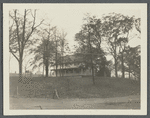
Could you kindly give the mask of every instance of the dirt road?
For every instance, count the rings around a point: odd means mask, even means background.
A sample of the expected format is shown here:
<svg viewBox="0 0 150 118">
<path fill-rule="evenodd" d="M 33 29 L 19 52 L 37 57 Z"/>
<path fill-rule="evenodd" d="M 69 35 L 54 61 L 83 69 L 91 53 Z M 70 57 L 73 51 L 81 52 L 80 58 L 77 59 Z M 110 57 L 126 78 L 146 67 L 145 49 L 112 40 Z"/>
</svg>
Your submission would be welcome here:
<svg viewBox="0 0 150 118">
<path fill-rule="evenodd" d="M 138 95 L 135 95 L 131 96 L 124 97 L 108 98 L 97 98 L 79 99 L 59 99 L 41 98 L 32 98 L 10 97 L 10 109 L 42 109 L 40 110 L 49 109 L 140 109 L 140 96 Z"/>
</svg>

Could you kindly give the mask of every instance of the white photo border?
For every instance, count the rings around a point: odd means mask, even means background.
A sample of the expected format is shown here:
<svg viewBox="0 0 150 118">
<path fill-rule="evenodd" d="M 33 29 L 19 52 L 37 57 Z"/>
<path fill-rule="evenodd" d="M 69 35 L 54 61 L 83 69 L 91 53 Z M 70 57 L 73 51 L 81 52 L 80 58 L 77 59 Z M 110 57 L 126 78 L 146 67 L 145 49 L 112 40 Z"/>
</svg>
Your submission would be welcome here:
<svg viewBox="0 0 150 118">
<path fill-rule="evenodd" d="M 147 4 L 145 3 L 127 3 L 119 4 L 121 3 L 115 4 L 110 4 L 106 3 L 106 4 L 95 3 L 89 4 L 91 3 L 77 4 L 61 4 L 63 3 L 55 4 L 54 3 L 48 4 L 49 3 L 43 4 L 24 4 L 6 3 L 4 4 L 3 5 L 3 115 L 147 115 Z M 141 10 L 141 109 L 139 110 L 133 110 L 107 109 L 103 109 L 97 110 L 99 109 L 79 110 L 10 110 L 9 107 L 9 60 L 9 9 L 14 9 L 20 8 L 18 9 L 32 8 L 32 9 L 36 8 L 41 8 L 49 5 L 99 5 L 104 8 L 130 9 L 136 9 Z"/>
</svg>

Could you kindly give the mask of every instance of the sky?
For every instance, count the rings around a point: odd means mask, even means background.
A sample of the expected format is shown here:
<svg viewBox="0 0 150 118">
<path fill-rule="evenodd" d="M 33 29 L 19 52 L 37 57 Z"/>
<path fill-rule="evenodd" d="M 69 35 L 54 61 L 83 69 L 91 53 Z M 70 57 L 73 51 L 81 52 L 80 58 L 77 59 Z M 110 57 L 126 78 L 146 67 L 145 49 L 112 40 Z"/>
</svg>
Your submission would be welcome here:
<svg viewBox="0 0 150 118">
<path fill-rule="evenodd" d="M 75 34 L 79 32 L 83 23 L 83 19 L 86 13 L 92 14 L 90 15 L 92 16 L 94 15 L 98 17 L 96 18 L 101 18 L 103 14 L 106 14 L 114 12 L 116 13 L 120 13 L 124 15 L 133 16 L 133 14 L 136 18 L 140 18 L 141 17 L 140 10 L 137 9 L 139 8 L 130 7 L 130 9 L 129 10 L 129 6 L 122 6 L 118 5 L 116 6 L 112 4 L 113 5 L 108 5 L 90 4 L 92 5 L 84 4 L 73 5 L 65 4 L 60 5 L 58 4 L 53 4 L 49 5 L 43 5 L 43 6 L 38 8 L 37 14 L 37 18 L 38 18 L 37 22 L 43 19 L 45 19 L 46 22 L 51 24 L 53 26 L 57 26 L 58 29 L 63 30 L 67 33 L 67 34 L 66 38 L 69 44 L 69 46 L 72 50 L 73 45 L 76 45 L 76 43 L 74 40 Z M 12 73 L 17 72 L 18 74 L 18 63 L 12 55 L 11 54 L 10 67 L 10 72 Z M 133 39 L 128 43 L 133 47 L 140 44 L 140 40 L 134 39 Z M 29 8 L 25 6 L 24 5 L 21 9 L 20 7 L 18 8 L 22 10 L 25 8 Z M 27 62 L 28 60 L 29 59 L 24 60 Z M 134 32 L 136 32 L 135 30 Z"/>
</svg>

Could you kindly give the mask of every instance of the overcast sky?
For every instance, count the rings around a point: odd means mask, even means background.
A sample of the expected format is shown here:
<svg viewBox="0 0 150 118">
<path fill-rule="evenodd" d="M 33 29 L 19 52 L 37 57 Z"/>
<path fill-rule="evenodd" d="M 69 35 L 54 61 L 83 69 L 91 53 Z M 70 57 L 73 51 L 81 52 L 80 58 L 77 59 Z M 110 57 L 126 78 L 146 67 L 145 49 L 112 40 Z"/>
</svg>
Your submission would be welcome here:
<svg viewBox="0 0 150 118">
<path fill-rule="evenodd" d="M 109 5 L 103 4 L 104 5 L 100 4 L 82 5 L 84 4 L 76 5 L 71 5 L 63 4 L 61 5 L 57 4 L 53 4 L 51 5 L 47 5 L 40 7 L 38 7 L 38 18 L 39 20 L 44 19 L 53 26 L 57 26 L 60 30 L 63 29 L 67 34 L 66 39 L 67 39 L 70 46 L 72 48 L 74 44 L 75 44 L 74 39 L 75 34 L 79 32 L 82 24 L 83 24 L 83 18 L 87 12 L 88 13 L 89 13 L 98 17 L 99 18 L 101 18 L 103 14 L 107 14 L 112 12 L 124 14 L 123 15 L 133 16 L 133 15 L 138 18 L 140 18 L 140 9 L 139 11 L 137 6 L 137 8 L 134 8 L 132 5 L 129 9 L 129 6 L 125 5 L 125 6 L 120 5 L 116 5 L 110 4 Z M 18 72 L 18 62 L 13 58 L 11 58 L 10 68 L 10 72 Z M 133 46 L 140 44 L 140 40 L 136 41 L 134 39 L 130 41 L 130 45 Z M 26 7 L 25 5 L 21 7 L 15 7 L 14 5 L 14 8 L 24 9 L 29 7 L 34 8 L 35 6 L 33 7 L 28 5 L 28 7 Z"/>
<path fill-rule="evenodd" d="M 39 17 L 44 18 L 48 21 L 53 25 L 58 27 L 60 29 L 64 29 L 65 32 L 67 32 L 67 36 L 66 37 L 69 42 L 71 46 L 70 46 L 71 48 L 74 43 L 74 37 L 76 33 L 80 31 L 81 26 L 83 23 L 83 18 L 84 18 L 86 13 L 97 16 L 99 18 L 101 18 L 103 14 L 107 14 L 112 12 L 119 13 L 130 16 L 134 16 L 133 15 L 138 18 L 140 18 L 140 11 L 135 9 L 136 10 L 124 9 L 119 9 L 115 8 L 112 9 L 108 7 L 108 9 L 104 9 L 102 6 L 96 5 L 77 5 L 79 6 L 73 5 L 72 6 L 66 5 L 53 5 L 46 9 L 40 9 L 39 12 Z M 136 45 L 134 44 L 136 43 L 132 44 L 130 45 Z"/>
</svg>

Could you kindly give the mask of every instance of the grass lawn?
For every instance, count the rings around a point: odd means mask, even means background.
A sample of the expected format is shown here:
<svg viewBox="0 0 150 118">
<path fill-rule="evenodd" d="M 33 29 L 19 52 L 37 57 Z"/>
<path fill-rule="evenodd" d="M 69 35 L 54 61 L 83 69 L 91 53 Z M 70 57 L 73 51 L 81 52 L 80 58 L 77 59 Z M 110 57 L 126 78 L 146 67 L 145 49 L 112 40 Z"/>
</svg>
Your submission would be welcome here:
<svg viewBox="0 0 150 118">
<path fill-rule="evenodd" d="M 109 78 L 99 77 L 95 77 L 95 85 L 93 85 L 92 81 L 92 77 L 82 77 L 84 78 L 76 77 L 72 77 L 74 78 L 68 77 L 59 77 L 55 78 L 49 77 L 50 78 L 38 77 L 33 77 L 31 81 L 29 83 L 21 84 L 23 83 L 18 83 L 18 77 L 10 77 L 10 96 L 13 97 L 17 96 L 17 90 L 20 97 L 28 97 L 35 98 L 33 97 L 40 98 L 52 98 L 53 96 L 54 89 L 56 89 L 60 98 L 102 98 L 117 97 L 121 97 L 131 95 L 136 95 L 140 93 L 140 83 L 134 80 L 125 79 L 121 78 Z M 18 91 L 17 89 L 18 87 Z"/>
</svg>

